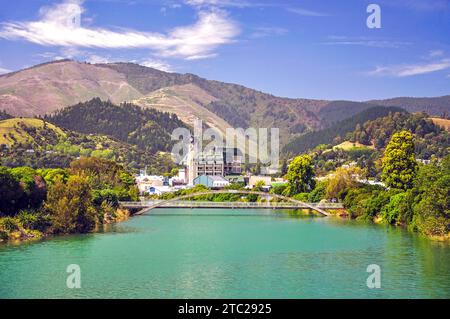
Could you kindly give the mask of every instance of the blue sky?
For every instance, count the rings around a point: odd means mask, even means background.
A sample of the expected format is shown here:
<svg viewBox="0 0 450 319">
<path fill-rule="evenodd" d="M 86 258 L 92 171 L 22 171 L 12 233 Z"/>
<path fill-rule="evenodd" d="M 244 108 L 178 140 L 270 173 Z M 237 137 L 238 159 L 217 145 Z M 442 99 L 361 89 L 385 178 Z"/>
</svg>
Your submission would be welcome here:
<svg viewBox="0 0 450 319">
<path fill-rule="evenodd" d="M 297 1 L 243 0 L 38 0 L 3 1 L 0 13 L 0 74 L 51 60 L 69 58 L 94 63 L 128 61 L 180 73 L 194 73 L 206 78 L 240 84 L 279 96 L 330 99 L 364 100 L 400 96 L 437 96 L 450 94 L 450 0 L 313 0 Z M 381 7 L 381 29 L 371 29 L 366 26 L 367 6 L 373 2 Z"/>
</svg>

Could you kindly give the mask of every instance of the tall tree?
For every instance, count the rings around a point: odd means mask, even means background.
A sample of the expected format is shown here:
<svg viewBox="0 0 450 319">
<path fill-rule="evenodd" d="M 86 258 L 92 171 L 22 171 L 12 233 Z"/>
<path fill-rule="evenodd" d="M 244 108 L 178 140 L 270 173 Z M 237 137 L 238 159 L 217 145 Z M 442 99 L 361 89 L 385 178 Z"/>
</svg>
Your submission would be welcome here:
<svg viewBox="0 0 450 319">
<path fill-rule="evenodd" d="M 55 233 L 79 233 L 89 232 L 95 226 L 96 218 L 96 212 L 93 206 L 91 189 L 87 177 L 83 175 L 71 175 L 65 184 L 60 177 L 50 186 L 47 200 L 45 204 L 45 208 L 51 217 Z"/>
<path fill-rule="evenodd" d="M 326 188 L 326 194 L 327 198 L 332 199 L 330 198 L 343 199 L 339 197 L 344 191 L 350 188 L 355 186 L 358 182 L 357 180 L 360 175 L 362 170 L 358 167 L 354 167 L 346 168 L 340 167 L 336 169 L 336 170 L 328 180 Z"/>
<path fill-rule="evenodd" d="M 314 177 L 315 175 L 311 157 L 308 155 L 301 155 L 294 158 L 290 164 L 286 176 L 287 181 L 288 179 L 288 186 L 286 190 L 287 195 L 291 196 L 300 193 L 309 191 L 314 189 L 315 183 Z"/>
<path fill-rule="evenodd" d="M 20 200 L 24 194 L 23 190 L 19 182 L 11 173 L 6 167 L 0 166 L 0 217 L 2 214 L 9 215 L 13 215 L 16 211 Z"/>
<path fill-rule="evenodd" d="M 404 130 L 393 135 L 386 148 L 382 162 L 382 178 L 386 185 L 389 187 L 401 189 L 408 189 L 412 188 L 417 169 L 417 164 L 415 159 L 413 135 L 409 132 Z"/>
</svg>

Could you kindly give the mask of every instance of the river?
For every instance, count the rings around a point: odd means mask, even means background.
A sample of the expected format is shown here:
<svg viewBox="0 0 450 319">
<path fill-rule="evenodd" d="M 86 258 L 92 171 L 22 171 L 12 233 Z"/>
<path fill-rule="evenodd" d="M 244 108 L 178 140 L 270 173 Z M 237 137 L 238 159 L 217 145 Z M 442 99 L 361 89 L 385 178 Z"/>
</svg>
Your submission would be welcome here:
<svg viewBox="0 0 450 319">
<path fill-rule="evenodd" d="M 132 218 L 125 222 L 113 225 L 103 232 L 84 235 L 65 236 L 36 242 L 0 245 L 0 298 L 383 298 L 450 298 L 450 245 L 431 241 L 403 229 L 325 217 L 296 217 L 281 211 L 258 209 L 156 209 L 150 214 Z M 68 264 L 80 265 L 81 289 L 69 289 L 66 285 Z M 367 266 L 373 264 L 380 265 L 381 288 L 368 289 L 366 282 L 368 275 Z"/>
</svg>

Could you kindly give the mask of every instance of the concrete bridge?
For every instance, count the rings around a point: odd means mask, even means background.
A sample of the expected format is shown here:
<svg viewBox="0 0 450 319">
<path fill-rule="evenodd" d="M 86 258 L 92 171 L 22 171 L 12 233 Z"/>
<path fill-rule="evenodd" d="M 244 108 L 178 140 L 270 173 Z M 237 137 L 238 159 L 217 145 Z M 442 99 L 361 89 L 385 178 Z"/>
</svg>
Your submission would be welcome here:
<svg viewBox="0 0 450 319">
<path fill-rule="evenodd" d="M 343 208 L 342 204 L 334 203 L 327 203 L 323 204 L 317 203 L 306 203 L 287 196 L 279 195 L 256 191 L 240 190 L 217 190 L 215 191 L 208 191 L 179 196 L 171 199 L 165 200 L 130 202 L 120 202 L 121 206 L 125 208 L 133 208 L 141 210 L 134 215 L 140 215 L 146 213 L 155 208 L 175 208 L 173 207 L 182 208 L 182 207 L 189 208 L 260 208 L 283 209 L 311 209 L 325 216 L 332 215 L 325 210 L 339 209 Z M 288 202 L 223 202 L 201 201 L 193 201 L 185 200 L 193 197 L 214 194 L 250 194 L 281 199 Z"/>
</svg>

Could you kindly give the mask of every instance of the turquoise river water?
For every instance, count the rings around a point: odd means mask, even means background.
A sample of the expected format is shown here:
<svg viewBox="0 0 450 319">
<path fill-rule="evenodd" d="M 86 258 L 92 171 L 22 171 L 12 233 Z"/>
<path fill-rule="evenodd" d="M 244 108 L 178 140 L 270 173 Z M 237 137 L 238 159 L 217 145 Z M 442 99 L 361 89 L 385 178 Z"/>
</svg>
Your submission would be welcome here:
<svg viewBox="0 0 450 319">
<path fill-rule="evenodd" d="M 450 245 L 431 241 L 403 229 L 362 223 L 334 218 L 310 217 L 295 217 L 281 211 L 257 209 L 253 210 L 201 209 L 156 209 L 150 214 L 132 218 L 125 222 L 113 225 L 101 233 L 59 237 L 38 242 L 0 245 L 0 298 L 450 298 Z M 71 264 L 80 265 L 81 289 L 69 289 L 66 284 L 67 268 Z M 367 265 L 378 264 L 381 270 L 381 288 L 368 289 L 366 282 L 368 276 Z"/>
</svg>

